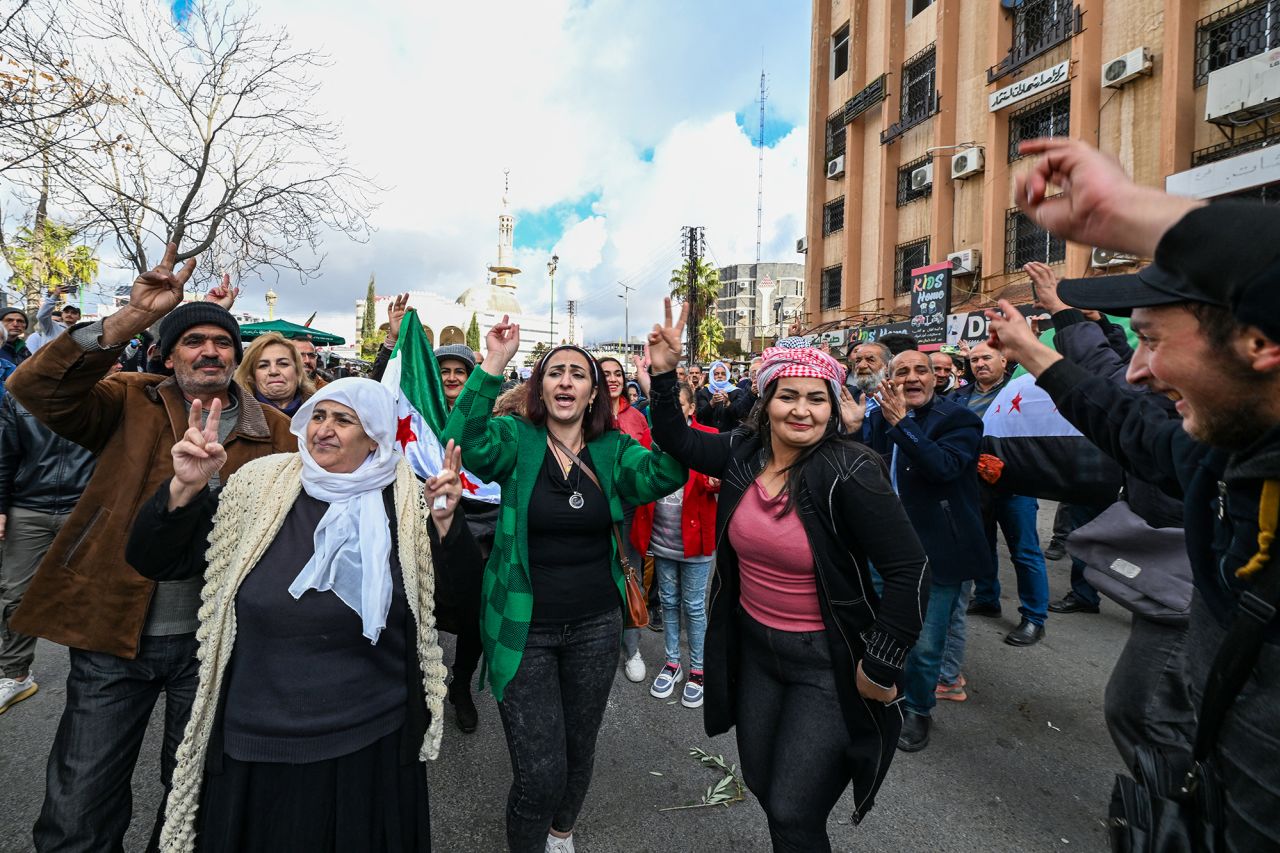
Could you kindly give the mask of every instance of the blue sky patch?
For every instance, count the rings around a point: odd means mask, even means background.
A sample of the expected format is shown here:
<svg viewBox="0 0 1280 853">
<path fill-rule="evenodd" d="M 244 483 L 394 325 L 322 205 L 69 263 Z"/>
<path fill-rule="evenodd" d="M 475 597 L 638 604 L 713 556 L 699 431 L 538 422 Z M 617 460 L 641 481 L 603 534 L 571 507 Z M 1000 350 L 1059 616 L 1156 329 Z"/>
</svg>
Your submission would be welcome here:
<svg viewBox="0 0 1280 853">
<path fill-rule="evenodd" d="M 194 4 L 194 0 L 171 0 L 171 7 L 172 13 L 176 21 L 181 22 L 185 20 L 191 13 Z"/>
<path fill-rule="evenodd" d="M 771 113 L 766 106 L 765 121 L 765 139 L 766 147 L 773 147 L 793 129 L 795 125 Z M 735 113 L 735 120 L 741 131 L 752 141 L 753 145 L 757 143 L 759 131 L 759 114 L 757 106 L 753 111 Z"/>
<path fill-rule="evenodd" d="M 649 146 L 639 152 L 639 157 L 642 162 L 650 163 L 654 161 L 655 149 L 653 146 Z"/>
<path fill-rule="evenodd" d="M 593 205 L 601 199 L 600 191 L 594 191 L 574 200 L 567 201 L 534 211 L 516 211 L 515 242 L 517 249 L 551 249 L 570 226 L 591 216 Z"/>
</svg>

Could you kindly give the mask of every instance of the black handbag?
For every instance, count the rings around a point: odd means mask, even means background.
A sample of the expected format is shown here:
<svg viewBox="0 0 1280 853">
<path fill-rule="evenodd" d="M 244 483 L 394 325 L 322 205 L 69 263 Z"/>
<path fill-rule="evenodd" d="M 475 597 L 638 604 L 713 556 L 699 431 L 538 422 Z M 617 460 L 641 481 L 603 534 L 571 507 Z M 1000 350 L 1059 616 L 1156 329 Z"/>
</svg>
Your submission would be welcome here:
<svg viewBox="0 0 1280 853">
<path fill-rule="evenodd" d="M 1138 747 L 1130 776 L 1118 775 L 1113 790 L 1108 822 L 1111 847 L 1115 853 L 1211 853 L 1225 849 L 1223 835 L 1225 824 L 1221 785 L 1211 755 L 1221 724 L 1255 667 L 1270 623 L 1275 619 L 1280 598 L 1280 569 L 1273 566 L 1256 579 L 1254 586 L 1240 595 L 1238 610 L 1216 654 L 1203 695 L 1193 749 Z M 1259 518 L 1261 530 L 1275 530 L 1275 520 Z M 1266 511 L 1268 500 L 1263 499 L 1260 515 L 1275 515 Z M 1275 486 L 1269 481 L 1264 491 Z"/>
</svg>

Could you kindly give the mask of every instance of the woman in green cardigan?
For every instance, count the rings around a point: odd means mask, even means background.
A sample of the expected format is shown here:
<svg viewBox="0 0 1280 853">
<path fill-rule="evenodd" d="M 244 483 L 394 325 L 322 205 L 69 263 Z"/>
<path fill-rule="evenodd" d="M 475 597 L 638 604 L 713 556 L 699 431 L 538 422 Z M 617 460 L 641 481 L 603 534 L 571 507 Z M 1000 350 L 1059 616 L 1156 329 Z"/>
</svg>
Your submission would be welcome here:
<svg viewBox="0 0 1280 853">
<path fill-rule="evenodd" d="M 519 328 L 505 317 L 487 334 L 485 362 L 470 375 L 450 414 L 442 441 L 452 438 L 462 449 L 465 467 L 481 479 L 501 484 L 502 498 L 495 540 L 482 583 L 481 632 L 488 676 L 504 725 L 514 774 L 506 811 L 509 849 L 517 853 L 573 853 L 572 830 L 590 782 L 596 740 L 615 673 L 622 629 L 625 586 L 611 528 L 622 519 L 622 503 L 647 504 L 683 487 L 687 471 L 670 456 L 647 449 L 612 427 L 612 412 L 598 362 L 578 346 L 558 346 L 542 357 L 527 383 L 526 418 L 492 416 L 505 369 L 519 348 Z"/>
</svg>

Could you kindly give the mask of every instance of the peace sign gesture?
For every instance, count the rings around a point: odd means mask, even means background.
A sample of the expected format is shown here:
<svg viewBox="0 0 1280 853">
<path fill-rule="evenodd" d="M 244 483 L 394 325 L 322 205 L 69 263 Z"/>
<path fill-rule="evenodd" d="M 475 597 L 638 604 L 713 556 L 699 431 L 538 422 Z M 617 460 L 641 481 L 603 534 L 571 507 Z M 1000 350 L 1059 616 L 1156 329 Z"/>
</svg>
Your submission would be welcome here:
<svg viewBox="0 0 1280 853">
<path fill-rule="evenodd" d="M 671 299 L 668 297 L 664 299 L 664 323 L 655 325 L 648 336 L 650 368 L 652 374 L 664 373 L 675 369 L 679 362 L 682 345 L 681 343 L 689 311 L 689 302 L 682 303 L 679 319 L 673 324 Z"/>
<path fill-rule="evenodd" d="M 153 269 L 137 277 L 131 289 L 129 306 L 157 318 L 166 314 L 181 303 L 185 286 L 196 266 L 196 258 L 191 258 L 175 272 L 178 250 L 177 243 L 169 243 L 160 263 Z"/>
<path fill-rule="evenodd" d="M 462 475 L 461 448 L 455 445 L 453 440 L 448 440 L 443 452 L 443 463 L 440 473 L 426 480 L 424 486 L 424 497 L 428 504 L 438 534 L 442 538 L 447 534 L 460 500 L 462 489 Z"/>
<path fill-rule="evenodd" d="M 208 417 L 202 427 L 201 423 L 202 403 L 197 399 L 192 404 L 188 420 L 188 428 L 181 440 L 174 444 L 171 451 L 174 473 L 170 486 L 169 511 L 184 506 L 202 490 L 227 461 L 227 452 L 219 441 L 218 432 L 222 403 L 215 398 L 210 405 Z"/>
</svg>

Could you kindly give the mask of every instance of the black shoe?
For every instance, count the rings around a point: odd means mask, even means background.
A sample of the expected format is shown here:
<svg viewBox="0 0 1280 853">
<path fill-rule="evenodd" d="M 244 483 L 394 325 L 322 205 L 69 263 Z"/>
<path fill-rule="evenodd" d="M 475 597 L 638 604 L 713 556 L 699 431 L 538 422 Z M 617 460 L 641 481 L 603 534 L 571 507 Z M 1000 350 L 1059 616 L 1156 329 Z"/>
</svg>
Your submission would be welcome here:
<svg viewBox="0 0 1280 853">
<path fill-rule="evenodd" d="M 454 705 L 458 728 L 465 734 L 473 733 L 476 729 L 478 724 L 478 715 L 477 710 L 467 685 L 462 685 L 458 687 L 451 685 L 448 694 L 449 701 Z"/>
<path fill-rule="evenodd" d="M 1061 600 L 1053 602 L 1048 605 L 1048 610 L 1055 613 L 1091 613 L 1095 614 L 1100 612 L 1099 605 L 1088 603 L 1073 592 L 1068 592 Z"/>
<path fill-rule="evenodd" d="M 1044 549 L 1043 554 L 1046 560 L 1053 561 L 1057 561 L 1063 559 L 1066 555 L 1065 544 L 1055 537 L 1051 541 L 1048 547 Z"/>
<path fill-rule="evenodd" d="M 1031 622 L 1024 617 L 1016 628 L 1009 632 L 1004 639 L 1004 643 L 1016 646 L 1028 646 L 1033 645 L 1043 639 L 1045 632 L 1044 627 Z"/>
<path fill-rule="evenodd" d="M 662 632 L 664 628 L 662 613 L 661 607 L 649 610 L 649 622 L 648 626 L 651 631 L 658 632 Z"/>
<path fill-rule="evenodd" d="M 979 602 L 976 600 L 971 600 L 967 607 L 966 612 L 967 615 L 976 615 L 999 618 L 1003 612 L 1000 604 L 988 604 Z"/>
<path fill-rule="evenodd" d="M 928 745 L 931 717 L 904 710 L 904 718 L 897 744 L 897 748 L 905 752 L 915 752 L 923 749 Z"/>
</svg>

